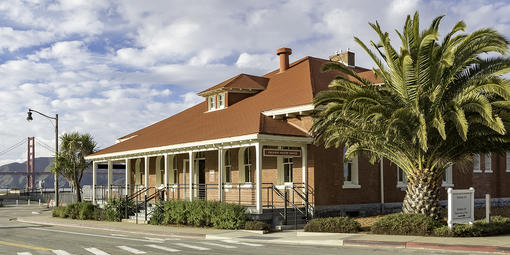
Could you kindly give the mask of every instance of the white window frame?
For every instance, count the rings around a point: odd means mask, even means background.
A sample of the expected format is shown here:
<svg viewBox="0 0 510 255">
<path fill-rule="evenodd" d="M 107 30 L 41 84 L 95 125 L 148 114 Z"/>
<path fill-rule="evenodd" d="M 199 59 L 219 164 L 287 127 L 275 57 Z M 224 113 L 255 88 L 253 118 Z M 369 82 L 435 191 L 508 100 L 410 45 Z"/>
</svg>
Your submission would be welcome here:
<svg viewBox="0 0 510 255">
<path fill-rule="evenodd" d="M 225 93 L 221 93 L 217 95 L 217 109 L 221 109 L 225 108 Z"/>
<path fill-rule="evenodd" d="M 507 151 L 506 154 L 506 170 L 505 170 L 506 172 L 510 172 L 510 151 Z"/>
<path fill-rule="evenodd" d="M 214 95 L 210 96 L 208 98 L 209 111 L 214 110 L 216 109 L 216 96 Z"/>
<path fill-rule="evenodd" d="M 452 166 L 449 166 L 445 171 L 443 174 L 442 184 L 442 188 L 443 187 L 447 188 L 454 187 L 453 180 L 452 170 Z"/>
<path fill-rule="evenodd" d="M 407 187 L 408 180 L 407 177 L 407 173 L 398 166 L 397 167 L 397 183 L 396 187 L 402 189 L 408 188 Z M 401 172 L 402 174 L 402 179 L 401 176 Z"/>
<path fill-rule="evenodd" d="M 493 173 L 492 166 L 492 156 L 490 152 L 489 153 L 485 153 L 484 156 L 485 161 L 484 163 L 485 173 Z"/>
<path fill-rule="evenodd" d="M 482 173 L 480 165 L 481 165 L 480 156 L 480 154 L 474 154 L 473 159 L 473 172 L 476 173 Z"/>
<path fill-rule="evenodd" d="M 225 183 L 231 183 L 232 181 L 232 164 L 231 166 L 232 155 L 230 150 L 226 150 L 225 153 L 225 159 L 224 157 L 225 163 L 225 167 L 224 165 L 225 171 Z M 228 153 L 228 157 L 227 155 Z"/>
<path fill-rule="evenodd" d="M 342 187 L 344 189 L 357 189 L 361 188 L 361 185 L 359 185 L 359 181 L 358 160 L 358 156 L 355 156 L 351 161 L 347 161 L 345 158 L 346 148 L 344 145 L 342 156 L 343 162 L 344 162 L 343 167 L 343 173 L 344 183 Z M 352 170 L 350 171 L 351 179 L 349 180 L 346 179 L 346 170 L 348 169 Z"/>
<path fill-rule="evenodd" d="M 251 183 L 252 181 L 251 179 L 252 167 L 250 147 L 247 147 L 243 152 L 243 167 L 242 171 L 244 171 L 244 180 L 242 180 L 242 182 L 247 183 Z"/>
</svg>

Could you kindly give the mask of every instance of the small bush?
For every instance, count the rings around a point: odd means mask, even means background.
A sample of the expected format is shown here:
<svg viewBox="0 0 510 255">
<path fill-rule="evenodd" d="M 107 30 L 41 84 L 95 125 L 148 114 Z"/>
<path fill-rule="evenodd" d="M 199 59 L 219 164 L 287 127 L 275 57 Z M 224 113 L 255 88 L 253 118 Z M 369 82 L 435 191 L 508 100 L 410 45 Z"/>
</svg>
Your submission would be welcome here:
<svg viewBox="0 0 510 255">
<path fill-rule="evenodd" d="M 80 203 L 73 203 L 66 206 L 57 206 L 52 209 L 52 216 L 55 217 L 68 218 L 84 220 L 88 220 L 92 219 L 96 220 L 100 220 L 101 216 L 101 209 L 89 202 L 84 202 Z"/>
<path fill-rule="evenodd" d="M 245 225 L 246 217 L 244 211 L 244 207 L 234 204 L 196 200 L 191 202 L 189 201 L 183 201 L 173 200 L 159 203 L 154 211 L 149 223 L 156 225 L 178 224 L 198 226 L 200 227 L 207 226 L 211 226 L 216 228 L 231 229 L 238 229 Z"/>
<path fill-rule="evenodd" d="M 95 205 L 89 202 L 85 202 L 80 204 L 80 208 L 79 212 L 78 219 L 83 220 L 99 220 L 100 218 L 100 209 Z"/>
<path fill-rule="evenodd" d="M 256 221 L 246 221 L 244 229 L 247 230 L 256 230 L 269 231 L 271 230 L 271 226 L 268 224 L 264 222 Z"/>
<path fill-rule="evenodd" d="M 111 221 L 121 221 L 125 214 L 126 206 L 128 211 L 128 216 L 133 215 L 134 215 L 136 211 L 136 207 L 134 203 L 134 201 L 130 200 L 127 203 L 125 198 L 120 198 L 118 199 L 113 199 L 109 200 L 104 209 L 104 213 L 103 214 L 104 220 Z"/>
<path fill-rule="evenodd" d="M 383 217 L 374 223 L 371 227 L 371 232 L 377 234 L 404 235 L 429 235 L 434 234 L 434 229 L 444 226 L 444 222 L 437 220 L 422 214 L 410 214 L 398 213 L 396 214 L 391 214 Z"/>
<path fill-rule="evenodd" d="M 458 224 L 454 225 L 452 231 L 446 226 L 441 227 L 434 230 L 434 235 L 438 236 L 461 237 L 478 237 L 495 235 L 510 234 L 510 218 L 507 218 L 499 216 L 495 216 L 491 218 L 490 224 L 485 223 L 485 220 L 481 220 L 475 221 L 473 225 L 467 224 Z"/>
<path fill-rule="evenodd" d="M 350 218 L 346 217 L 331 217 L 327 218 L 317 218 L 313 219 L 305 225 L 304 232 L 322 232 L 343 233 L 355 233 L 360 231 L 361 225 L 356 221 Z"/>
<path fill-rule="evenodd" d="M 66 207 L 64 206 L 55 206 L 57 207 L 53 207 L 52 211 L 52 215 L 53 217 L 57 217 L 66 218 L 65 213 Z"/>
</svg>

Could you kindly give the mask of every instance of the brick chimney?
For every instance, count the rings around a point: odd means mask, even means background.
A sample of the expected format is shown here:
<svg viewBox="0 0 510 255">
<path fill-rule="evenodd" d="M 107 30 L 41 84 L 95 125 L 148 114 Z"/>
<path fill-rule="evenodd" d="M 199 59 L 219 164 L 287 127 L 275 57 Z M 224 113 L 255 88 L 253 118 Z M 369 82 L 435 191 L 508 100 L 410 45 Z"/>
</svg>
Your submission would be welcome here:
<svg viewBox="0 0 510 255">
<path fill-rule="evenodd" d="M 286 71 L 289 67 L 289 55 L 293 54 L 292 53 L 292 50 L 289 48 L 281 48 L 276 51 L 276 52 L 280 57 L 280 73 L 282 73 Z"/>
<path fill-rule="evenodd" d="M 330 61 L 339 62 L 344 64 L 348 66 L 355 66 L 355 53 L 348 50 L 345 52 L 337 52 L 336 54 L 329 57 Z"/>
</svg>

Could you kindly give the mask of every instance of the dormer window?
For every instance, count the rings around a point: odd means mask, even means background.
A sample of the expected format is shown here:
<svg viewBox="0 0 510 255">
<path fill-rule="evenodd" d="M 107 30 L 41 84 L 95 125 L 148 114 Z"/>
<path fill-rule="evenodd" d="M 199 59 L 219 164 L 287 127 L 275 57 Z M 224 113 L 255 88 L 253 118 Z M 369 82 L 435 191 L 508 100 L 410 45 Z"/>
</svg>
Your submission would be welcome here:
<svg viewBox="0 0 510 255">
<path fill-rule="evenodd" d="M 220 93 L 222 94 L 218 94 L 217 97 L 218 108 L 220 109 L 225 107 L 225 93 Z"/>
<path fill-rule="evenodd" d="M 213 96 L 209 96 L 209 110 L 215 110 L 216 108 L 216 97 L 214 94 Z"/>
</svg>

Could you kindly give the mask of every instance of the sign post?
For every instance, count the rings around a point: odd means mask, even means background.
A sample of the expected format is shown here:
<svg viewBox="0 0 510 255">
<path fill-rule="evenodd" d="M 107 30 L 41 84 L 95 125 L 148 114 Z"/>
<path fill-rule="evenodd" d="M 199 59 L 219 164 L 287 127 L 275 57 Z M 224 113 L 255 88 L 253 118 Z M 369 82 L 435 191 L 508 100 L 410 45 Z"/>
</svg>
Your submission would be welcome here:
<svg viewBox="0 0 510 255">
<path fill-rule="evenodd" d="M 454 190 L 451 188 L 448 189 L 448 226 L 451 231 L 454 223 L 466 223 L 473 224 L 474 220 L 474 188 L 470 187 L 472 188 L 461 190 Z"/>
</svg>

